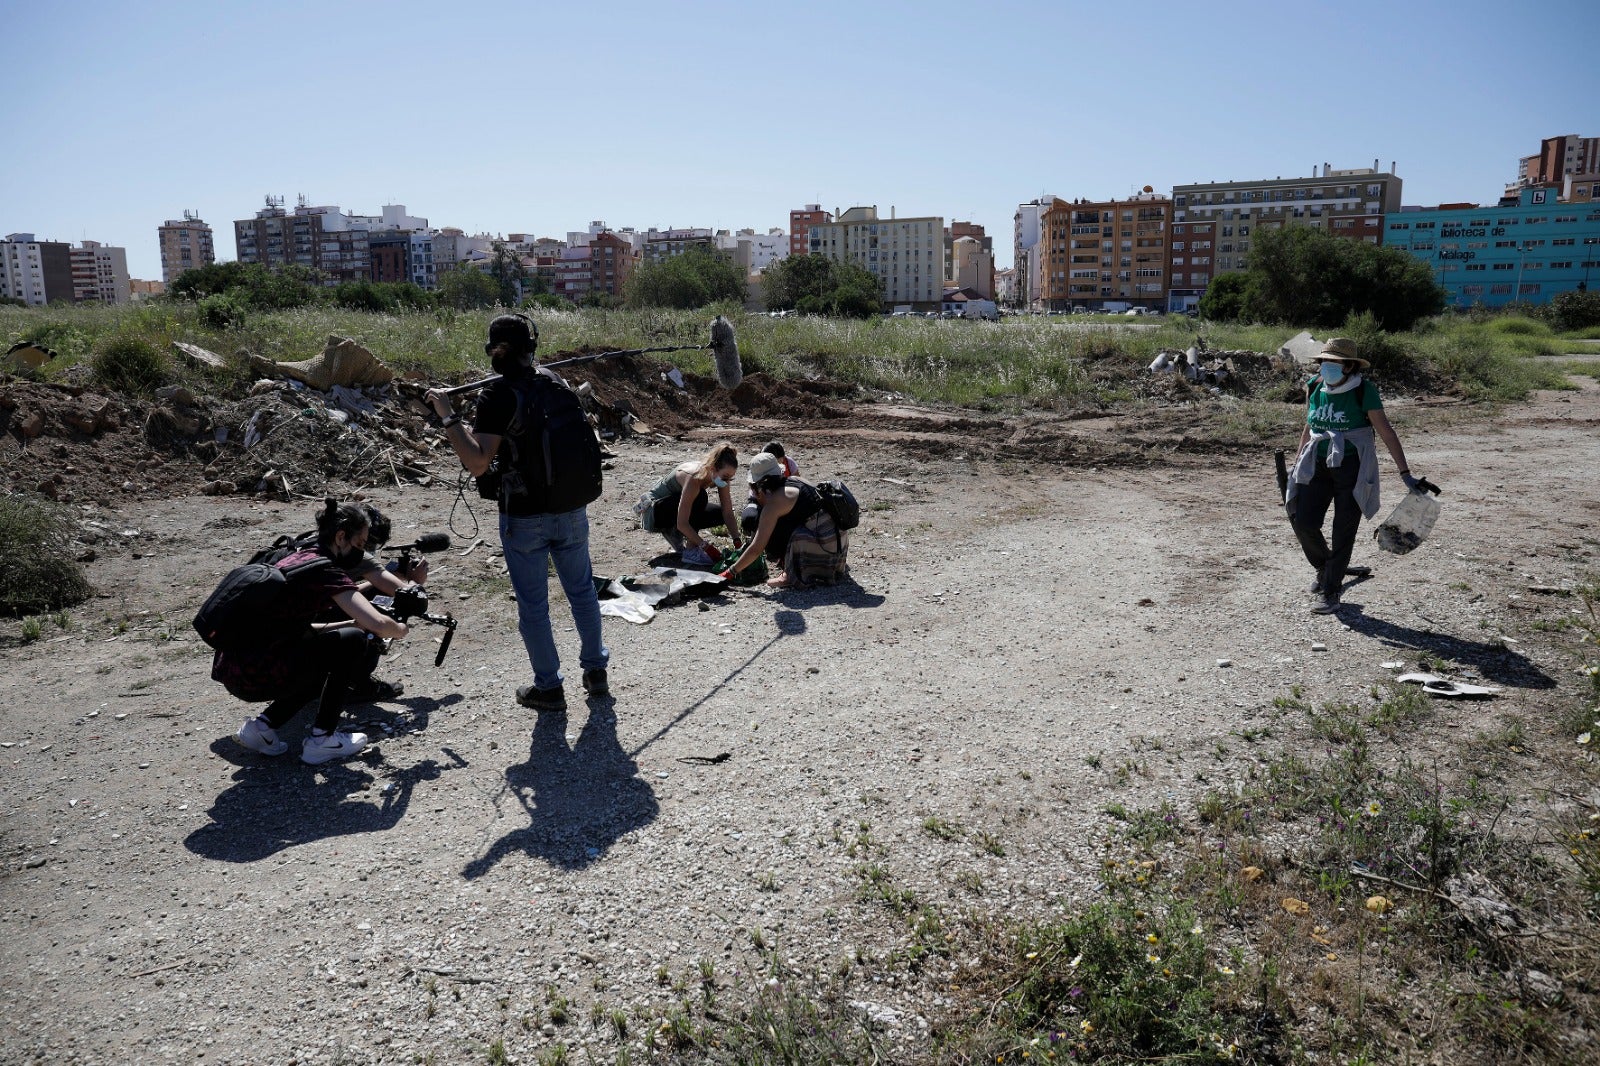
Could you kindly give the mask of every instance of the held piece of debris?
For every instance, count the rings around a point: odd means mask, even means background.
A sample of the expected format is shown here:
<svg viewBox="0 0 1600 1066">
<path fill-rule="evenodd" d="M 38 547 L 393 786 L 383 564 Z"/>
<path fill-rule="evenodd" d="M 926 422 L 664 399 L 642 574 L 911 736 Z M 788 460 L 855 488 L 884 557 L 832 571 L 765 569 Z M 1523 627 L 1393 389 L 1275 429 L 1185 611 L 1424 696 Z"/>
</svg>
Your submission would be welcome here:
<svg viewBox="0 0 1600 1066">
<path fill-rule="evenodd" d="M 330 334 L 324 352 L 310 359 L 291 363 L 279 363 L 257 356 L 251 358 L 252 369 L 265 376 L 287 377 L 319 391 L 328 392 L 335 386 L 350 388 L 387 384 L 394 379 L 393 371 L 355 341 Z"/>
<path fill-rule="evenodd" d="M 1293 359 L 1298 363 L 1309 365 L 1315 363 L 1321 354 L 1323 343 L 1319 341 L 1308 331 L 1301 331 L 1282 345 L 1279 350 L 1279 354 Z"/>
</svg>

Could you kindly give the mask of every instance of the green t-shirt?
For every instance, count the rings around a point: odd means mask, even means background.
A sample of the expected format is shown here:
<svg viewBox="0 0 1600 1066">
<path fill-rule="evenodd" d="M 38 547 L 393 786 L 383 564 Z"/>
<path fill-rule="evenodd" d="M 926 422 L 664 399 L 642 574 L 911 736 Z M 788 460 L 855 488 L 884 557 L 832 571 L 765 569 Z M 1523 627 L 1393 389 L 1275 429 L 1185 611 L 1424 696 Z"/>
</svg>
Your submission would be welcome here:
<svg viewBox="0 0 1600 1066">
<path fill-rule="evenodd" d="M 1334 430 L 1343 432 L 1368 427 L 1371 423 L 1368 412 L 1383 409 L 1377 386 L 1369 380 L 1364 380 L 1359 387 L 1340 394 L 1328 394 L 1319 377 L 1311 380 L 1308 393 L 1307 422 L 1313 432 Z M 1325 441 L 1318 444 L 1318 454 L 1326 456 L 1329 443 Z"/>
</svg>

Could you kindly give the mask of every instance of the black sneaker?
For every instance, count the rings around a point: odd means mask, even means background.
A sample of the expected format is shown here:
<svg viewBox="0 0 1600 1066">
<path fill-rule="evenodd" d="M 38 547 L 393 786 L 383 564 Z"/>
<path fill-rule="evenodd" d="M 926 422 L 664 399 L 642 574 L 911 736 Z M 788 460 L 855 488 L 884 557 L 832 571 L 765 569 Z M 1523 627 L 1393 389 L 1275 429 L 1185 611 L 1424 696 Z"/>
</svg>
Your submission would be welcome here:
<svg viewBox="0 0 1600 1066">
<path fill-rule="evenodd" d="M 1314 595 L 1320 594 L 1324 588 L 1324 579 L 1320 571 L 1308 588 L 1309 592 Z"/>
<path fill-rule="evenodd" d="M 352 683 L 348 699 L 351 703 L 369 703 L 393 700 L 402 695 L 404 690 L 403 683 L 385 681 L 369 675 Z"/>
<path fill-rule="evenodd" d="M 1313 614 L 1325 615 L 1336 613 L 1340 606 L 1340 601 L 1337 595 L 1332 595 L 1325 593 L 1320 593 L 1310 609 Z"/>
<path fill-rule="evenodd" d="M 584 671 L 582 677 L 582 685 L 589 698 L 604 698 L 609 695 L 608 674 L 605 668 Z"/>
<path fill-rule="evenodd" d="M 522 706 L 542 712 L 565 712 L 566 704 L 563 688 L 559 686 L 548 689 L 539 689 L 532 685 L 526 685 L 517 688 L 517 700 Z"/>
</svg>

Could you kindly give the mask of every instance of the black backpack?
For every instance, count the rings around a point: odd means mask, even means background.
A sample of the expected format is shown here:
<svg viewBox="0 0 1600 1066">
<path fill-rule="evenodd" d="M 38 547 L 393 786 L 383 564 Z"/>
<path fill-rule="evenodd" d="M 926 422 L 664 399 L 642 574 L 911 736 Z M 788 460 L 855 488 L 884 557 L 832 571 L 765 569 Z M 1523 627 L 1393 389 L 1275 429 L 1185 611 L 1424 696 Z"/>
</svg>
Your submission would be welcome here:
<svg viewBox="0 0 1600 1066">
<path fill-rule="evenodd" d="M 300 575 L 331 565 L 333 561 L 321 555 L 286 568 L 280 562 L 301 548 L 293 538 L 282 537 L 273 547 L 257 553 L 250 562 L 231 571 L 225 576 L 194 617 L 193 625 L 203 641 L 219 651 L 232 652 L 267 648 L 296 635 L 298 630 L 286 630 L 277 608 L 291 581 Z"/>
<path fill-rule="evenodd" d="M 499 500 L 504 509 L 537 513 L 562 513 L 581 508 L 599 498 L 602 490 L 602 457 L 599 443 L 578 395 L 553 373 L 537 372 L 507 380 L 516 397 L 516 407 L 490 471 L 477 481 L 480 496 Z"/>
<path fill-rule="evenodd" d="M 859 525 L 860 511 L 857 501 L 847 486 L 840 480 L 818 482 L 815 487 L 821 499 L 822 505 L 833 520 L 837 530 L 842 531 L 852 530 Z"/>
</svg>

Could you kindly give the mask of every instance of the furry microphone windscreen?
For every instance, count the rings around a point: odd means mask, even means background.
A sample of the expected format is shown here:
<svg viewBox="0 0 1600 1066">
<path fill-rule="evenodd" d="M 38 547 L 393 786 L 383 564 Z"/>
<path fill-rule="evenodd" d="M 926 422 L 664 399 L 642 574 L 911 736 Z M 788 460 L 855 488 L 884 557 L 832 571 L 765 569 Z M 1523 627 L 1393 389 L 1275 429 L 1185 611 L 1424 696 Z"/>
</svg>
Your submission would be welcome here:
<svg viewBox="0 0 1600 1066">
<path fill-rule="evenodd" d="M 714 357 L 716 377 L 720 386 L 731 391 L 741 385 L 743 374 L 733 329 L 724 316 L 718 315 L 711 325 L 711 347 Z"/>
</svg>

